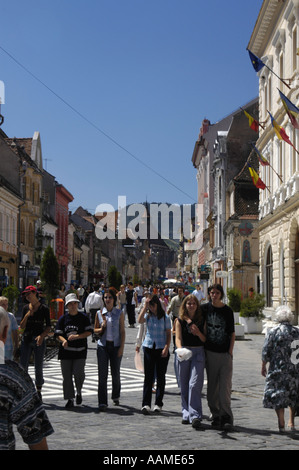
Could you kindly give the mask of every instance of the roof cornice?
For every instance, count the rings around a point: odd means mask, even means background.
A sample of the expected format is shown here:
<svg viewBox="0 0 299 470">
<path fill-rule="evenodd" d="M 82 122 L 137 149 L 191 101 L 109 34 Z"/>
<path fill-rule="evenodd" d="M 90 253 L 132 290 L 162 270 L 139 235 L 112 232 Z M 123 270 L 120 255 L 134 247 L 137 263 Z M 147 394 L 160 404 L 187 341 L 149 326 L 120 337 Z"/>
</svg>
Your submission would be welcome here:
<svg viewBox="0 0 299 470">
<path fill-rule="evenodd" d="M 287 5 L 286 3 L 278 0 L 264 0 L 263 4 L 260 10 L 255 26 L 248 45 L 248 49 L 261 58 L 264 54 L 265 47 L 268 43 L 272 34 L 275 29 L 275 25 L 282 14 L 282 12 L 286 9 Z"/>
</svg>

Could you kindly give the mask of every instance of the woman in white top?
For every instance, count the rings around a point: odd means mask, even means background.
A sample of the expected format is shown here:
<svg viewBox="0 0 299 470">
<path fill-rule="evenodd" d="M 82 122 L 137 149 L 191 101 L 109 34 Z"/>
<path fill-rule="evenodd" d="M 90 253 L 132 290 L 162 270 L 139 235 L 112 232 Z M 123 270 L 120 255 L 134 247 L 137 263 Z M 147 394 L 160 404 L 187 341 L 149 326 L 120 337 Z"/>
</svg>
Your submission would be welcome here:
<svg viewBox="0 0 299 470">
<path fill-rule="evenodd" d="M 121 384 L 120 377 L 120 366 L 124 348 L 125 337 L 124 314 L 120 309 L 116 308 L 117 298 L 115 291 L 110 288 L 104 295 L 104 308 L 96 313 L 94 333 L 99 336 L 97 347 L 98 371 L 98 398 L 100 411 L 106 411 L 108 404 L 107 390 L 108 374 L 108 368 L 110 364 L 112 379 L 112 399 L 115 405 L 119 404 Z"/>
</svg>

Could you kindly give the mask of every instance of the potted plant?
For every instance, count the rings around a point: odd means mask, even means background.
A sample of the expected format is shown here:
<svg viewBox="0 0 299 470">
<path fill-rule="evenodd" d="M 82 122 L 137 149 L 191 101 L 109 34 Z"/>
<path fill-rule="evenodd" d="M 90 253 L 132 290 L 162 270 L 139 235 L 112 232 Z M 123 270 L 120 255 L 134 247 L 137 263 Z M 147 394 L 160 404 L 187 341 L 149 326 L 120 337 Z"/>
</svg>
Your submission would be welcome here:
<svg viewBox="0 0 299 470">
<path fill-rule="evenodd" d="M 264 317 L 263 312 L 262 314 L 265 303 L 264 294 L 255 293 L 249 297 L 245 298 L 241 303 L 240 318 L 240 322 L 244 325 L 245 333 L 261 333 L 262 329 L 262 321 L 261 321 Z"/>
<path fill-rule="evenodd" d="M 241 298 L 242 294 L 240 290 L 236 288 L 229 288 L 227 291 L 228 300 L 228 304 L 233 311 L 234 313 L 235 323 L 239 323 L 239 315 L 241 307 Z"/>
<path fill-rule="evenodd" d="M 241 305 L 241 301 L 242 295 L 241 290 L 240 290 L 236 288 L 229 288 L 227 291 L 228 300 L 228 304 L 233 311 L 234 315 L 235 331 L 236 338 L 243 338 L 244 336 L 244 327 L 243 325 L 239 323 L 239 316 Z"/>
</svg>

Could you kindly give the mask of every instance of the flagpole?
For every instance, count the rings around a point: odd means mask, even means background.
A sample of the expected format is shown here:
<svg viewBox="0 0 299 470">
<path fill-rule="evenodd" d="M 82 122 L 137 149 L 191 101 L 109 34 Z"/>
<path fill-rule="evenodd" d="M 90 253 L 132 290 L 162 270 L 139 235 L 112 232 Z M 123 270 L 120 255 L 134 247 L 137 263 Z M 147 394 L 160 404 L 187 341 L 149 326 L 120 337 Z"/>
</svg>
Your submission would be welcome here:
<svg viewBox="0 0 299 470">
<path fill-rule="evenodd" d="M 283 184 L 283 182 L 282 177 L 278 174 L 271 164 L 268 159 L 266 159 L 267 163 L 268 164 L 264 165 L 260 164 L 263 166 L 269 166 L 274 172 Z M 255 153 L 256 153 L 257 157 L 258 157 L 258 156 L 253 144 L 251 144 Z M 260 160 L 259 161 L 260 163 Z"/>
<path fill-rule="evenodd" d="M 265 129 L 261 123 L 259 121 L 252 117 L 263 130 L 265 130 Z M 240 108 L 245 114 L 245 110 L 241 107 Z"/>
<path fill-rule="evenodd" d="M 270 168 L 272 169 L 279 179 L 280 179 L 281 183 L 283 183 L 283 179 L 282 178 L 276 171 L 270 163 L 269 164 Z"/>
<path fill-rule="evenodd" d="M 291 87 L 284 81 L 285 80 L 281 78 L 273 71 L 265 64 L 264 64 L 267 69 L 268 67 L 268 70 L 274 74 L 279 80 L 291 90 Z"/>
<path fill-rule="evenodd" d="M 299 153 L 297 149 L 295 148 L 293 144 L 290 145 L 294 148 L 294 149 L 299 156 Z"/>
<path fill-rule="evenodd" d="M 254 67 L 256 71 L 258 71 L 264 66 L 279 79 L 283 83 L 291 90 L 291 87 L 281 78 L 272 70 L 258 57 L 256 56 L 247 48 L 247 49 L 249 53 L 250 57 L 254 57 L 254 59 L 257 59 L 260 65 L 259 70 L 258 70 Z M 291 80 L 290 78 L 289 80 Z"/>
</svg>

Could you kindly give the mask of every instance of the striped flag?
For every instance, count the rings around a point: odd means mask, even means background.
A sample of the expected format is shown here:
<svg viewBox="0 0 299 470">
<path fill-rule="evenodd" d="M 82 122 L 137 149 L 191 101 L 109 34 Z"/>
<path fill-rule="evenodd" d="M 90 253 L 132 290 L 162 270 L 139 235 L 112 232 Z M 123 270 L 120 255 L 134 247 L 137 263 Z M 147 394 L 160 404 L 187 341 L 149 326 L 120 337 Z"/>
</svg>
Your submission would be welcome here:
<svg viewBox="0 0 299 470">
<path fill-rule="evenodd" d="M 264 190 L 266 187 L 265 183 L 261 180 L 259 176 L 252 167 L 248 166 L 250 174 L 252 178 L 253 184 L 258 188 Z"/>
<path fill-rule="evenodd" d="M 269 166 L 269 162 L 259 151 L 256 146 L 253 146 L 254 149 L 258 157 L 259 161 L 262 166 Z"/>
<path fill-rule="evenodd" d="M 244 110 L 243 110 L 245 115 L 248 119 L 249 123 L 249 127 L 255 131 L 258 132 L 259 128 L 259 122 L 255 119 L 248 113 Z"/>
<path fill-rule="evenodd" d="M 285 110 L 290 119 L 292 124 L 294 128 L 299 129 L 299 121 L 298 123 L 299 110 L 283 93 L 279 90 L 280 97 L 282 101 Z"/>
<path fill-rule="evenodd" d="M 268 112 L 270 116 L 272 125 L 277 136 L 280 140 L 283 140 L 292 146 L 294 146 L 293 145 L 290 140 L 283 127 L 279 126 L 278 124 L 269 111 Z"/>
</svg>

